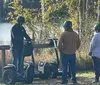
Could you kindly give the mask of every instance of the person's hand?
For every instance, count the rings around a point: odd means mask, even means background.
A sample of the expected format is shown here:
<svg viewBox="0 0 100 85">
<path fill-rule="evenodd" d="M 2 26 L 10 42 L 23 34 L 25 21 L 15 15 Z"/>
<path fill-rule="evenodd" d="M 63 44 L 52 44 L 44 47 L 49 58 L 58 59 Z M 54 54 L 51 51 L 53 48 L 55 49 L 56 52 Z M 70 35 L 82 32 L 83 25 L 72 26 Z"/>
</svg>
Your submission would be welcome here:
<svg viewBox="0 0 100 85">
<path fill-rule="evenodd" d="M 89 56 L 92 56 L 92 52 L 89 52 Z"/>
<path fill-rule="evenodd" d="M 29 38 L 29 39 L 26 40 L 29 42 L 31 42 L 33 40 Z"/>
</svg>

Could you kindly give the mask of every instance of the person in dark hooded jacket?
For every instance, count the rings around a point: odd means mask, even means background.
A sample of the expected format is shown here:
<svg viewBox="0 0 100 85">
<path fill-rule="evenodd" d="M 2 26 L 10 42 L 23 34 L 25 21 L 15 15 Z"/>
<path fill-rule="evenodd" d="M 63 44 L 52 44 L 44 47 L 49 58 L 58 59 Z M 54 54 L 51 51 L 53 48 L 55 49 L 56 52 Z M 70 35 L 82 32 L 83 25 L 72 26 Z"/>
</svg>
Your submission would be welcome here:
<svg viewBox="0 0 100 85">
<path fill-rule="evenodd" d="M 30 42 L 31 39 L 27 34 L 23 26 L 24 22 L 25 22 L 25 18 L 23 16 L 19 16 L 17 19 L 17 23 L 12 27 L 11 32 L 11 51 L 13 58 L 13 64 L 15 65 L 18 72 L 19 73 L 21 74 L 22 72 L 22 63 L 23 49 L 24 44 L 23 43 L 25 37 L 27 41 L 28 39 Z"/>
</svg>

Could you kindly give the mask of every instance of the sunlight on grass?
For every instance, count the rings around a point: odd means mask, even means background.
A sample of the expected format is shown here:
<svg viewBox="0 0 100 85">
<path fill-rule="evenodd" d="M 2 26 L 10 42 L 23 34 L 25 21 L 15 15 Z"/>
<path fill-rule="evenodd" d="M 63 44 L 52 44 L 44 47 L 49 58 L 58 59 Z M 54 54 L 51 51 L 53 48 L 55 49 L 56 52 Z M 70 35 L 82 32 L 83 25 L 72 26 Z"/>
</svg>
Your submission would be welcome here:
<svg viewBox="0 0 100 85">
<path fill-rule="evenodd" d="M 83 72 L 79 72 L 77 73 L 77 77 L 85 77 L 90 78 L 94 78 L 95 75 L 93 71 L 85 71 Z"/>
</svg>

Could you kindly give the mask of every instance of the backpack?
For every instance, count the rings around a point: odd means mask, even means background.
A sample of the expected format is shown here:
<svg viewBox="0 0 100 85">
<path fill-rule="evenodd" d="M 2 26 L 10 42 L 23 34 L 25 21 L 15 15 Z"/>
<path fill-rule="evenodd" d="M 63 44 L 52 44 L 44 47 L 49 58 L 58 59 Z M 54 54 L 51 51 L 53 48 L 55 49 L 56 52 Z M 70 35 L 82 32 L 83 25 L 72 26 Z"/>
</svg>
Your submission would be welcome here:
<svg viewBox="0 0 100 85">
<path fill-rule="evenodd" d="M 23 53 L 24 56 L 31 56 L 33 52 L 33 47 L 34 49 L 32 42 L 29 42 L 27 41 L 24 46 Z"/>
</svg>

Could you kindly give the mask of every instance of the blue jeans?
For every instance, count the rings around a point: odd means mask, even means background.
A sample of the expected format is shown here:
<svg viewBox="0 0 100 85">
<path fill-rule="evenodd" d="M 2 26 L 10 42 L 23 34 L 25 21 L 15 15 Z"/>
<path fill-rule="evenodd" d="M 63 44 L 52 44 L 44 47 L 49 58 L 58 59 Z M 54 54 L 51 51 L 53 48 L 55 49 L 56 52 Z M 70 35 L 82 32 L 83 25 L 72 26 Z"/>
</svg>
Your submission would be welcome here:
<svg viewBox="0 0 100 85">
<path fill-rule="evenodd" d="M 13 59 L 12 63 L 15 65 L 18 73 L 22 73 L 23 65 L 23 51 L 24 50 L 20 49 L 11 48 L 11 52 Z"/>
<path fill-rule="evenodd" d="M 95 79 L 98 80 L 99 80 L 100 72 L 100 59 L 96 57 L 92 57 L 93 61 L 93 63 L 95 74 Z"/>
<path fill-rule="evenodd" d="M 74 54 L 67 54 L 61 53 L 62 67 L 62 82 L 67 82 L 67 76 L 68 64 L 70 67 L 71 75 L 71 79 L 74 81 L 76 81 L 76 55 Z"/>
</svg>

